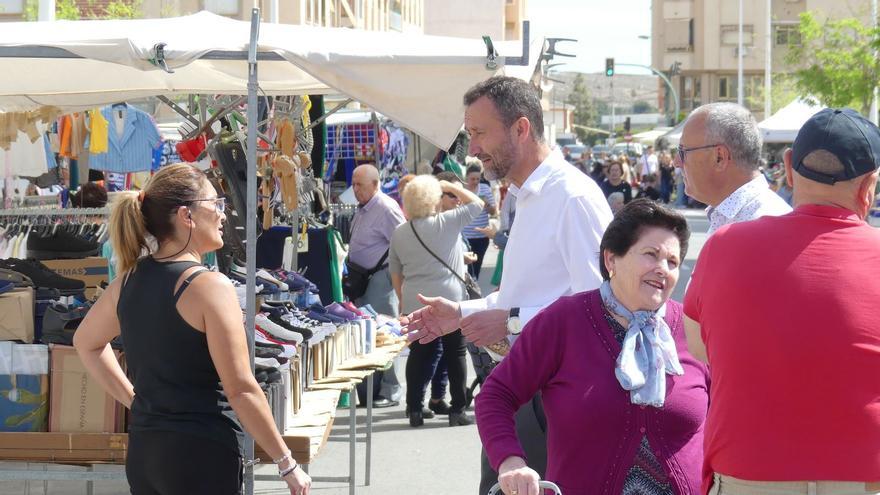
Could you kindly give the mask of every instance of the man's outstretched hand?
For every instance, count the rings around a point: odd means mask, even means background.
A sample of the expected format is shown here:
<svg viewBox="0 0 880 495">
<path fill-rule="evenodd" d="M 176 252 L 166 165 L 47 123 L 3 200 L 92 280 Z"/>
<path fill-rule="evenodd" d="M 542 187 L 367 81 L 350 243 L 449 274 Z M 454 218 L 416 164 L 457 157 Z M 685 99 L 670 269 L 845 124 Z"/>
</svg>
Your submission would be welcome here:
<svg viewBox="0 0 880 495">
<path fill-rule="evenodd" d="M 410 342 L 418 341 L 423 344 L 428 343 L 459 328 L 459 322 L 461 318 L 459 304 L 442 297 L 428 297 L 418 294 L 418 299 L 425 306 L 407 315 L 400 317 L 400 321 Z"/>
</svg>

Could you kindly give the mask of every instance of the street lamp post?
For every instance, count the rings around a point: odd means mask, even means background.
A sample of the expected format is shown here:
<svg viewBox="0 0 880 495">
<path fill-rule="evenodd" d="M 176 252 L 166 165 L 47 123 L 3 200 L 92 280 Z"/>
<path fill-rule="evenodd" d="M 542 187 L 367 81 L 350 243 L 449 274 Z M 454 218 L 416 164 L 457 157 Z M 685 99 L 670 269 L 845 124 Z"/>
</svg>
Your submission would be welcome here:
<svg viewBox="0 0 880 495">
<path fill-rule="evenodd" d="M 873 90 L 873 96 L 870 111 L 870 120 L 876 125 L 878 125 L 878 102 L 879 97 L 878 94 L 878 88 L 876 85 Z M 876 29 L 878 26 L 878 0 L 872 0 L 872 26 Z M 874 57 L 876 60 L 878 56 L 878 52 L 875 48 L 874 53 Z"/>
</svg>

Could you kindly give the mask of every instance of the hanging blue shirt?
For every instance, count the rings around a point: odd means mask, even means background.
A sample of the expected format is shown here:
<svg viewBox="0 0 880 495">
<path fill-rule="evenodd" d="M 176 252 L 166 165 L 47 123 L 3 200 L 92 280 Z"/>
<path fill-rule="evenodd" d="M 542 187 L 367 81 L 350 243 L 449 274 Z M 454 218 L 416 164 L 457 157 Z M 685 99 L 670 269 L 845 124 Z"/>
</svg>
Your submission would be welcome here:
<svg viewBox="0 0 880 495">
<path fill-rule="evenodd" d="M 124 105 L 125 117 L 123 132 L 121 138 L 116 130 L 113 112 L 124 107 L 120 105 L 104 107 L 100 112 L 110 124 L 108 131 L 108 149 L 107 153 L 91 154 L 89 164 L 91 169 L 122 173 L 150 171 L 153 163 L 153 151 L 161 144 L 161 137 L 157 128 L 151 117 L 144 112 L 126 104 Z"/>
</svg>

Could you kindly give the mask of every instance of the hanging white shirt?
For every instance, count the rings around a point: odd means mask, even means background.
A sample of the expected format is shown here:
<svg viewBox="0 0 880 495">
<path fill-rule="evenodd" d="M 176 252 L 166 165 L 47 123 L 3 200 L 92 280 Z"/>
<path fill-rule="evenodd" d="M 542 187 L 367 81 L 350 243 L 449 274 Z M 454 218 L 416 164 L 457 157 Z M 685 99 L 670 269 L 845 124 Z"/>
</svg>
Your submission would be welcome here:
<svg viewBox="0 0 880 495">
<path fill-rule="evenodd" d="M 593 180 L 566 162 L 559 150 L 554 150 L 527 179 L 520 188 L 511 185 L 508 193 L 516 196 L 516 215 L 505 250 L 500 290 L 484 298 L 460 303 L 462 317 L 482 310 L 520 308 L 520 319 L 523 326 L 542 309 L 560 297 L 598 288 L 602 280 L 599 268 L 599 245 L 605 230 L 613 216 L 602 191 Z"/>
<path fill-rule="evenodd" d="M 771 190 L 767 181 L 763 174 L 758 174 L 755 178 L 740 187 L 724 200 L 716 207 L 707 207 L 707 215 L 710 222 L 708 234 L 712 234 L 724 225 L 745 221 L 753 220 L 763 216 L 779 216 L 791 212 L 792 208 L 777 194 Z"/>
</svg>

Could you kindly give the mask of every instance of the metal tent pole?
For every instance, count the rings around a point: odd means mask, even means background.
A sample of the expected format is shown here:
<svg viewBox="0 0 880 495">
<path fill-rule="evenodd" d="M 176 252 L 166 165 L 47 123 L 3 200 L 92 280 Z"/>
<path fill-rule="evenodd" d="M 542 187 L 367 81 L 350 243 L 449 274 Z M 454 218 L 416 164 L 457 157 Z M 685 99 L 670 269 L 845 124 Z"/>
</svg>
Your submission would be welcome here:
<svg viewBox="0 0 880 495">
<path fill-rule="evenodd" d="M 246 154 L 247 164 L 246 203 L 247 212 L 246 223 L 246 332 L 251 368 L 254 369 L 254 344 L 256 301 L 255 296 L 257 191 L 257 132 L 258 110 L 257 46 L 260 22 L 260 9 L 252 8 L 250 39 L 248 49 L 247 148 Z M 254 471 L 253 464 L 248 463 L 244 469 L 245 495 L 254 495 Z M 244 458 L 249 461 L 254 459 L 254 443 L 251 434 L 246 434 Z"/>
</svg>

